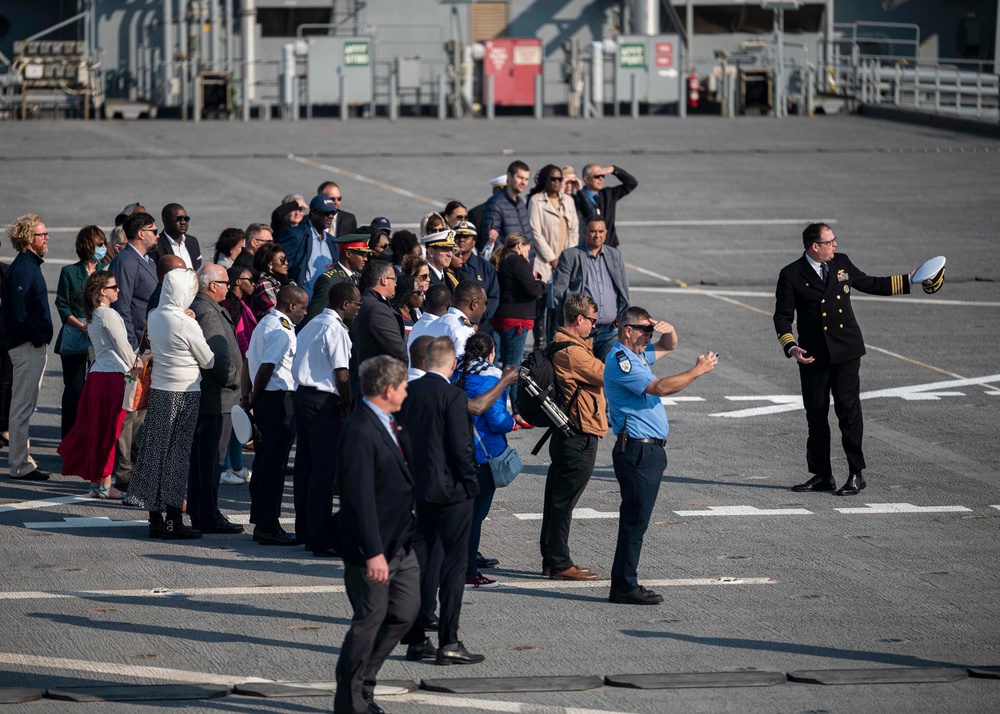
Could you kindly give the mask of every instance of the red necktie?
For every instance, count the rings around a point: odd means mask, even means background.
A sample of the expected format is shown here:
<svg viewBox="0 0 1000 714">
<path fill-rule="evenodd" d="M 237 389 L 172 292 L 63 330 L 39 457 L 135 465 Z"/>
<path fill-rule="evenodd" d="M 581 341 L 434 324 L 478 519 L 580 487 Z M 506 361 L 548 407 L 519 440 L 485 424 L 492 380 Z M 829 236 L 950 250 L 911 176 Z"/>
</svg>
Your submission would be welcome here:
<svg viewBox="0 0 1000 714">
<path fill-rule="evenodd" d="M 405 463 L 406 461 L 406 455 L 404 451 L 400 440 L 398 436 L 397 428 L 393 417 L 390 416 L 390 426 L 392 431 L 392 435 L 395 441 L 400 453 Z"/>
</svg>

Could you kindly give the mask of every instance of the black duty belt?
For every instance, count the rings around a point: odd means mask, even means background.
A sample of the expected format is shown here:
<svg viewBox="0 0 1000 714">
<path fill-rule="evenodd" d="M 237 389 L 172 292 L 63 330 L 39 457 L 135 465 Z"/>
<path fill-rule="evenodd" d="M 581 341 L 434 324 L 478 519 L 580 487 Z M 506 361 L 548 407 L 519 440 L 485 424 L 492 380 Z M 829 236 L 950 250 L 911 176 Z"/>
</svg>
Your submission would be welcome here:
<svg viewBox="0 0 1000 714">
<path fill-rule="evenodd" d="M 666 439 L 650 438 L 636 439 L 629 437 L 628 440 L 629 443 L 652 444 L 658 445 L 665 448 L 666 443 Z"/>
</svg>

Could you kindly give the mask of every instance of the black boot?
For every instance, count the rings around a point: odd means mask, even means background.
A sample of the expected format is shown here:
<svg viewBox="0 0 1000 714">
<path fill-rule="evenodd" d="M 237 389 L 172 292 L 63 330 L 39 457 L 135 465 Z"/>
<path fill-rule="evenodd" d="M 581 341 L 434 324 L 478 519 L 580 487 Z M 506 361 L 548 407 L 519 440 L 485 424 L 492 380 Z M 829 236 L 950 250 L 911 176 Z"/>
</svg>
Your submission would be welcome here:
<svg viewBox="0 0 1000 714">
<path fill-rule="evenodd" d="M 164 522 L 162 514 L 157 511 L 149 511 L 149 538 L 158 539 L 163 537 Z"/>
<path fill-rule="evenodd" d="M 200 539 L 202 535 L 200 531 L 190 528 L 184 524 L 182 512 L 180 508 L 168 506 L 163 527 L 163 539 Z"/>
</svg>

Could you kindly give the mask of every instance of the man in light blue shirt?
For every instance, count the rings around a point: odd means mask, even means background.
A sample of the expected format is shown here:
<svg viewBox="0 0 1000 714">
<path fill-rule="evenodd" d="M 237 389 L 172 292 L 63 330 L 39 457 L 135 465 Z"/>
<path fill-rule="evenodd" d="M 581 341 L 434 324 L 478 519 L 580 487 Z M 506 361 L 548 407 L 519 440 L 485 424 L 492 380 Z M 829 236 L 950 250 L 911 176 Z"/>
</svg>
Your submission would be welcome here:
<svg viewBox="0 0 1000 714">
<path fill-rule="evenodd" d="M 654 320 L 644 308 L 632 306 L 626 309 L 619 318 L 618 339 L 605 360 L 604 385 L 612 429 L 619 436 L 613 451 L 613 464 L 622 497 L 616 550 L 612 569 L 609 601 L 613 603 L 655 605 L 663 601 L 662 596 L 639 585 L 637 579 L 637 568 L 643 541 L 667 463 L 664 447 L 669 428 L 661 397 L 679 392 L 700 376 L 712 370 L 719 360 L 712 351 L 699 356 L 693 368 L 680 374 L 659 379 L 651 372 L 650 365 L 676 349 L 678 338 L 673 326 L 666 322 Z M 651 342 L 654 331 L 662 335 L 656 343 Z"/>
</svg>

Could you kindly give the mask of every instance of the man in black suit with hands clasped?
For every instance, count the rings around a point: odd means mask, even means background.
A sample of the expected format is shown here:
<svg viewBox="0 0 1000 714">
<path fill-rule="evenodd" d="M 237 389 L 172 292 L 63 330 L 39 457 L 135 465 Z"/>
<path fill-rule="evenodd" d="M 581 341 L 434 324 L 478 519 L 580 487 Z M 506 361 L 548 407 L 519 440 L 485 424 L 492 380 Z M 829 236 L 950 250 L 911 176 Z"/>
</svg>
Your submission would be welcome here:
<svg viewBox="0 0 1000 714">
<path fill-rule="evenodd" d="M 451 384 L 450 379 L 457 364 L 454 344 L 450 337 L 437 337 L 427 346 L 425 354 L 427 373 L 410 384 L 410 396 L 399 416 L 413 442 L 422 445 L 421 456 L 413 465 L 417 506 L 417 532 L 414 542 L 422 572 L 429 573 L 424 577 L 438 577 L 437 573 L 427 569 L 428 554 L 439 541 L 443 547 L 444 558 L 436 588 L 424 588 L 424 592 L 440 590 L 439 642 L 436 650 L 424 633 L 425 624 L 420 617 L 403 640 L 408 646 L 406 657 L 412 661 L 433 658 L 441 665 L 478 663 L 486 659 L 483 655 L 470 653 L 458 639 L 459 619 L 464 590 L 473 502 L 479 490 L 467 396 L 463 390 Z M 433 612 L 433 605 L 428 603 L 421 612 Z"/>
<path fill-rule="evenodd" d="M 376 356 L 359 366 L 362 401 L 343 426 L 337 460 L 340 477 L 340 509 L 334 517 L 334 529 L 344 562 L 344 583 L 354 614 L 336 666 L 337 685 L 334 706 L 335 714 L 377 714 L 383 711 L 373 700 L 375 678 L 383 663 L 416 618 L 420 603 L 420 571 L 412 543 L 415 527 L 414 510 L 414 481 L 408 466 L 409 440 L 396 425 L 393 417 L 407 397 L 407 365 L 389 356 Z"/>
</svg>

